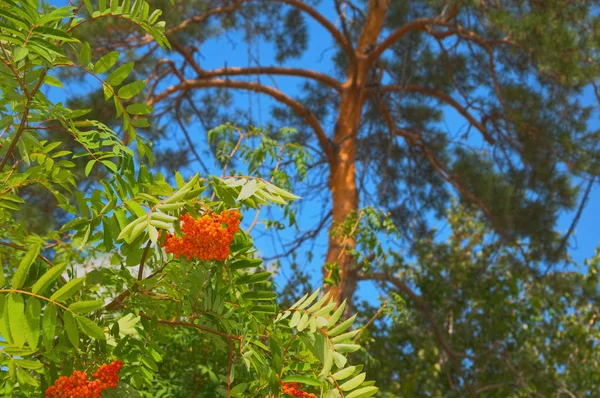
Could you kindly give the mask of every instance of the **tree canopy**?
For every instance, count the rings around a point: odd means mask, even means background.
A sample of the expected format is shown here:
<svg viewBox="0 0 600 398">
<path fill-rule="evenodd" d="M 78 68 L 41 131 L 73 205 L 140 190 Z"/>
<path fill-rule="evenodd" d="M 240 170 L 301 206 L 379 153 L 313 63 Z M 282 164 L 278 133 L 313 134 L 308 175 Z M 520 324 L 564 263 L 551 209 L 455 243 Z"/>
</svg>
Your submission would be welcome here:
<svg viewBox="0 0 600 398">
<path fill-rule="evenodd" d="M 263 220 L 258 213 L 250 230 L 260 223 L 268 235 L 284 229 L 284 220 L 301 228 L 275 255 L 292 269 L 293 281 L 283 289 L 282 303 L 291 305 L 310 282 L 301 265 L 311 260 L 313 242 L 326 239 L 328 248 L 321 258 L 323 283 L 337 305 L 347 300 L 345 319 L 359 309 L 359 321 L 368 328 L 356 336 L 365 346 L 350 358 L 363 362 L 385 396 L 551 396 L 591 394 L 598 381 L 594 348 L 598 291 L 596 254 L 583 265 L 572 262 L 568 245 L 599 171 L 597 117 L 598 85 L 598 1 L 344 0 L 196 0 L 181 2 L 152 1 L 165 18 L 164 40 L 125 20 L 116 10 L 145 6 L 139 1 L 84 2 L 77 12 L 84 19 L 95 9 L 107 7 L 103 17 L 81 25 L 77 36 L 91 44 L 88 56 L 97 63 L 119 50 L 124 55 L 110 64 L 121 71 L 94 93 L 78 93 L 68 101 L 71 108 L 92 108 L 88 116 L 114 129 L 125 146 L 136 142 L 142 158 L 152 145 L 156 156 L 154 170 L 194 169 L 217 174 L 259 174 L 304 197 L 302 202 L 321 211 L 315 224 L 296 218 L 294 205 L 281 212 L 287 219 Z M 193 360 L 195 370 L 187 369 L 188 347 L 206 349 L 212 342 L 192 334 L 175 332 L 160 344 L 182 355 L 166 357 L 157 388 L 183 395 L 199 393 L 181 379 L 214 380 L 201 357 Z M 137 93 L 154 112 L 135 128 L 114 118 Z M 379 308 L 355 293 L 362 283 L 375 284 L 385 295 Z M 72 85 L 87 80 L 78 69 L 66 69 L 56 76 Z M 556 219 L 565 212 L 574 215 L 569 228 L 559 233 Z M 74 186 L 86 182 L 87 163 L 80 163 Z M 269 164 L 281 144 L 290 157 Z M 80 47 L 66 48 L 66 57 L 83 56 Z M 22 192 L 35 200 L 42 198 L 40 191 Z M 228 121 L 241 130 L 231 128 L 213 129 Z M 219 184 L 210 187 L 226 203 Z M 211 62 L 213 57 L 226 60 L 224 66 Z M 97 182 L 105 177 L 104 169 L 94 176 Z M 63 134 L 57 129 L 46 136 L 55 138 Z M 59 219 L 66 215 L 57 210 L 52 214 Z"/>
</svg>

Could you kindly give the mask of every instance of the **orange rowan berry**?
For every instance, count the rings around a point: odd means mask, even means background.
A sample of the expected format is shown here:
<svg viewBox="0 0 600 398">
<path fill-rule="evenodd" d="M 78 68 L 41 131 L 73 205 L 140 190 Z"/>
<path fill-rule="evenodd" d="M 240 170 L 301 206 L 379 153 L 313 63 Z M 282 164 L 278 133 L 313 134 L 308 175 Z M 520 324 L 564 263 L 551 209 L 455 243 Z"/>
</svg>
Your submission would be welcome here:
<svg viewBox="0 0 600 398">
<path fill-rule="evenodd" d="M 312 393 L 308 393 L 304 391 L 299 387 L 297 382 L 294 382 L 290 383 L 282 383 L 282 392 L 285 394 L 290 395 L 297 398 L 317 398 L 317 396 L 316 395 Z"/>
<path fill-rule="evenodd" d="M 210 212 L 206 213 L 196 220 L 191 215 L 185 214 L 179 218 L 182 222 L 181 229 L 182 236 L 175 236 L 167 234 L 164 244 L 165 252 L 174 254 L 177 258 L 184 257 L 189 260 L 195 258 L 203 261 L 214 260 L 224 261 L 229 255 L 230 251 L 229 247 L 233 240 L 234 235 L 239 231 L 239 227 L 241 215 L 237 210 L 225 210 L 218 214 Z"/>
<path fill-rule="evenodd" d="M 118 374 L 123 364 L 121 361 L 114 361 L 110 364 L 104 364 L 91 376 L 97 379 L 92 381 L 87 380 L 87 373 L 75 370 L 70 377 L 65 376 L 61 376 L 55 381 L 54 385 L 47 388 L 45 398 L 102 398 L 102 392 L 107 389 L 113 389 L 117 387 L 119 379 Z"/>
</svg>

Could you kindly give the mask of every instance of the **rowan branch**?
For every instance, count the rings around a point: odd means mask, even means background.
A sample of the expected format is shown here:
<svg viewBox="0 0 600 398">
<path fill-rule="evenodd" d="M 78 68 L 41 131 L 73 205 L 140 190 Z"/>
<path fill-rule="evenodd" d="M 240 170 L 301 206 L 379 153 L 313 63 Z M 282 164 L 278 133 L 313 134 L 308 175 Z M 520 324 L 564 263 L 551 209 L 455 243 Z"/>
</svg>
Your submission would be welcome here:
<svg viewBox="0 0 600 398">
<path fill-rule="evenodd" d="M 187 322 L 181 321 L 173 321 L 161 319 L 157 319 L 157 323 L 172 326 L 176 326 L 192 328 L 214 334 L 225 338 L 229 340 L 241 340 L 242 338 L 241 336 L 228 334 L 205 326 Z M 152 319 L 154 318 L 144 313 L 140 312 L 140 316 L 147 319 Z"/>
<path fill-rule="evenodd" d="M 201 88 L 229 88 L 247 90 L 265 94 L 270 96 L 279 102 L 288 106 L 298 114 L 303 117 L 307 124 L 314 130 L 321 147 L 330 163 L 335 162 L 335 157 L 332 144 L 315 115 L 303 105 L 282 92 L 272 87 L 253 82 L 211 79 L 211 80 L 198 79 L 196 80 L 185 80 L 178 84 L 167 88 L 150 99 L 147 103 L 153 105 L 167 98 L 175 92 Z"/>
</svg>

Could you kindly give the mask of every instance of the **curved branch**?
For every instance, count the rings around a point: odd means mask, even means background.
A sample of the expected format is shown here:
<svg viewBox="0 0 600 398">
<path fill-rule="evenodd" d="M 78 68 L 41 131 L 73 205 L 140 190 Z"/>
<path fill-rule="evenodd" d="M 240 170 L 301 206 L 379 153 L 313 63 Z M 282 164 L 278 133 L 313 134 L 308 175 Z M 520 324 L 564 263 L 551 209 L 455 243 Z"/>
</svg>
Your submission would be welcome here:
<svg viewBox="0 0 600 398">
<path fill-rule="evenodd" d="M 340 45 L 347 55 L 352 59 L 354 55 L 354 52 L 351 45 L 340 31 L 331 22 L 315 9 L 301 0 L 272 0 L 274 1 L 284 3 L 296 8 L 308 14 L 316 21 L 326 29 Z"/>
<path fill-rule="evenodd" d="M 455 18 L 458 12 L 458 5 L 454 5 L 448 14 L 443 13 L 436 17 L 430 18 L 422 18 L 416 19 L 405 24 L 393 32 L 370 52 L 369 57 L 369 63 L 373 62 L 381 56 L 385 50 L 386 50 L 410 32 L 421 30 L 425 30 L 429 25 L 439 23 L 446 23 Z"/>
<path fill-rule="evenodd" d="M 472 125 L 480 131 L 486 141 L 491 145 L 495 144 L 495 139 L 491 135 L 483 123 L 477 120 L 468 110 L 452 97 L 443 91 L 438 89 L 433 89 L 421 86 L 411 85 L 390 85 L 379 87 L 376 89 L 384 92 L 406 92 L 423 94 L 424 96 L 435 98 L 454 108 L 458 112 Z"/>
<path fill-rule="evenodd" d="M 147 102 L 150 106 L 165 99 L 175 92 L 201 88 L 228 88 L 248 90 L 265 94 L 270 96 L 279 102 L 288 106 L 305 119 L 306 123 L 314 130 L 321 147 L 330 163 L 335 162 L 335 157 L 332 144 L 315 115 L 302 104 L 280 91 L 272 87 L 253 82 L 224 80 L 219 80 L 215 79 L 207 80 L 197 79 L 199 80 L 184 80 L 180 84 L 174 85 L 157 94 Z"/>
<path fill-rule="evenodd" d="M 436 18 L 420 18 L 409 22 L 405 24 L 396 30 L 392 33 L 372 50 L 369 55 L 369 63 L 373 62 L 380 57 L 383 53 L 385 51 L 394 44 L 407 34 L 411 32 L 420 30 L 424 30 L 426 26 L 435 22 Z"/>
<path fill-rule="evenodd" d="M 221 76 L 255 75 L 259 74 L 282 75 L 308 78 L 318 81 L 335 89 L 339 92 L 342 91 L 342 84 L 334 78 L 328 75 L 312 70 L 298 68 L 294 68 L 271 66 L 265 67 L 260 66 L 256 67 L 228 67 L 212 70 L 202 72 L 201 77 L 204 78 L 211 78 Z"/>
</svg>

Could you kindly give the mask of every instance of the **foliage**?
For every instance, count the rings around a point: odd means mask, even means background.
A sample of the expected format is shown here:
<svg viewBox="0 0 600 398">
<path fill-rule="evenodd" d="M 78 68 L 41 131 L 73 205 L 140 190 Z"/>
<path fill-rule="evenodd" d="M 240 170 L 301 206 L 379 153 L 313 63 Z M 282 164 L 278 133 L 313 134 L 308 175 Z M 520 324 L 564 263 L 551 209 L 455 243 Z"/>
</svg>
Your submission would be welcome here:
<svg viewBox="0 0 600 398">
<path fill-rule="evenodd" d="M 286 206 L 297 197 L 262 177 L 256 164 L 264 164 L 268 157 L 295 160 L 302 174 L 303 154 L 298 146 L 263 137 L 263 151 L 255 151 L 248 163 L 253 176 L 192 176 L 187 180 L 176 172 L 174 188 L 163 174 L 150 171 L 153 158 L 151 143 L 138 135 L 138 129 L 149 125 L 145 117 L 153 111 L 149 104 L 136 102 L 145 85 L 143 81 L 126 82 L 134 66 L 129 63 L 118 66 L 119 52 L 109 52 L 92 63 L 91 45 L 78 36 L 79 28 L 100 19 L 117 17 L 139 26 L 163 48 L 169 45 L 163 33 L 164 23 L 158 20 L 161 14 L 144 1 L 100 1 L 97 9 L 87 0 L 83 3 L 90 17 L 79 19 L 77 6 L 55 7 L 43 2 L 5 0 L 0 7 L 0 125 L 2 132 L 0 143 L 0 242 L 3 270 L 0 276 L 1 394 L 36 397 L 62 375 L 92 369 L 114 357 L 124 363 L 118 388 L 104 395 L 129 397 L 163 387 L 153 381 L 165 356 L 174 329 L 187 329 L 208 346 L 215 361 L 206 361 L 205 369 L 211 380 L 193 393 L 228 396 L 280 396 L 282 383 L 300 382 L 304 389 L 328 397 L 369 397 L 378 391 L 359 366 L 347 365 L 347 356 L 361 348 L 353 339 L 361 329 L 352 329 L 355 318 L 341 319 L 343 308 L 317 290 L 285 309 L 278 308 L 269 273 L 263 269 L 249 234 L 236 228 L 225 261 L 172 256 L 162 247 L 168 233 L 178 235 L 182 228 L 180 220 L 236 209 L 244 211 L 270 205 Z M 89 109 L 70 109 L 45 94 L 47 86 L 63 87 L 54 72 L 59 68 L 75 68 L 96 79 L 102 87 L 105 101 L 112 100 L 123 139 L 110 126 L 88 117 Z M 28 205 L 19 193 L 33 184 L 50 192 L 70 221 L 43 234 L 32 233 L 15 218 Z M 89 191 L 79 189 L 73 170 L 77 159 L 85 159 L 85 176 L 101 167 L 108 177 L 91 184 Z M 76 145 L 74 150 L 63 149 L 63 143 L 46 138 L 45 130 L 62 130 Z M 270 173 L 276 183 L 285 183 L 286 177 L 277 165 Z M 218 131 L 235 131 L 226 126 Z M 188 332 L 175 333 L 181 339 Z"/>
<path fill-rule="evenodd" d="M 502 397 L 549 397 L 593 395 L 599 382 L 600 362 L 595 352 L 600 331 L 597 320 L 597 305 L 600 295 L 598 288 L 599 252 L 583 264 L 570 263 L 567 270 L 550 270 L 543 267 L 529 267 L 518 247 L 508 247 L 469 211 L 456 205 L 448 214 L 450 229 L 443 239 L 436 239 L 433 230 L 428 238 L 419 242 L 413 257 L 404 263 L 390 260 L 382 270 L 374 271 L 371 276 L 378 277 L 386 294 L 392 294 L 398 290 L 412 293 L 400 309 L 389 303 L 390 316 L 378 319 L 360 336 L 366 351 L 362 358 L 368 370 L 372 370 L 379 385 L 386 385 L 384 397 L 408 397 L 425 396 L 448 397 L 467 396 Z M 364 302 L 360 312 L 366 320 L 380 310 Z"/>
</svg>

